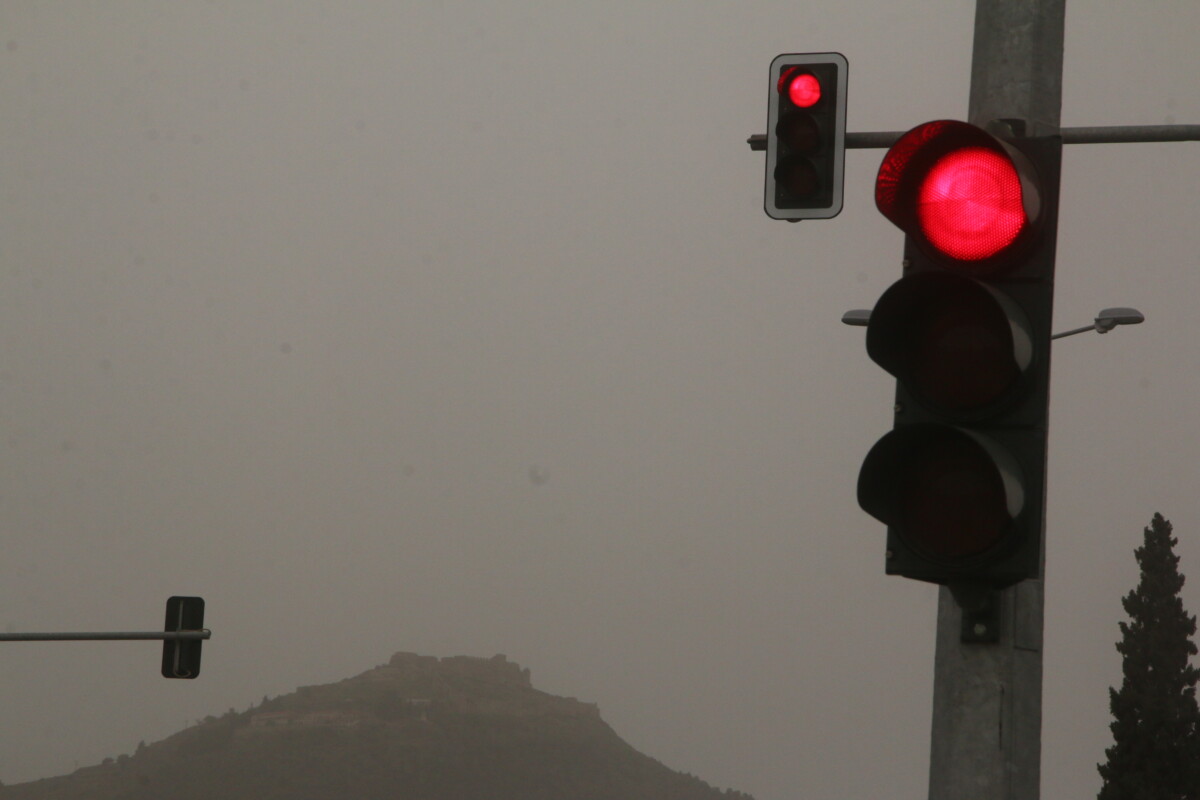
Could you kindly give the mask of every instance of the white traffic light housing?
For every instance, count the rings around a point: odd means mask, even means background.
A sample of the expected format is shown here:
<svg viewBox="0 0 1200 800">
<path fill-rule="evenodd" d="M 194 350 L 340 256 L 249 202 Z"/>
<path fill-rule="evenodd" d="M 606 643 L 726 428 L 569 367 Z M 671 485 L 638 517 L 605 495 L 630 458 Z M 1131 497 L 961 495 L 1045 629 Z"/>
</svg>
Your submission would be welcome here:
<svg viewBox="0 0 1200 800">
<path fill-rule="evenodd" d="M 768 216 L 782 220 L 821 219 L 835 217 L 842 209 L 845 138 L 847 65 L 845 57 L 837 53 L 782 54 L 771 63 L 766 142 L 765 210 Z"/>
</svg>

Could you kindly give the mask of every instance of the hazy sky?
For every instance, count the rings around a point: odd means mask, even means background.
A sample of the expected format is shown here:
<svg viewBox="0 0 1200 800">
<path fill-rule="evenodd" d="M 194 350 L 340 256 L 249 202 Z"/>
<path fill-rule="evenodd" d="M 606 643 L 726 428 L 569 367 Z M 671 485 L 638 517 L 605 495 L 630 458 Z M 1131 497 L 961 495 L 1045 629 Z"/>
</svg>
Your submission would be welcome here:
<svg viewBox="0 0 1200 800">
<path fill-rule="evenodd" d="M 765 129 L 768 63 L 778 53 L 838 50 L 849 59 L 849 130 L 893 130 L 966 113 L 974 4 L 963 0 L 796 2 L 43 2 L 0 2 L 0 542 L 0 627 L 13 631 L 156 629 L 168 594 L 202 594 L 213 633 L 197 682 L 162 680 L 157 643 L 3 644 L 0 779 L 9 784 L 62 773 L 168 735 L 199 717 L 370 669 L 401 649 L 434 655 L 503 653 L 531 670 L 535 687 L 595 703 L 621 737 L 668 765 L 767 800 L 926 796 L 936 588 L 883 574 L 884 528 L 857 507 L 854 487 L 864 454 L 890 427 L 893 380 L 866 357 L 862 330 L 838 324 L 843 310 L 867 307 L 899 276 L 902 235 L 874 210 L 872 188 L 882 150 L 848 152 L 844 212 L 834 220 L 789 226 L 762 213 L 763 158 L 744 139 Z M 1068 146 L 1065 153 L 1055 327 L 1084 326 L 1102 306 L 1137 306 L 1146 324 L 1054 344 L 1045 666 L 1043 797 L 1091 797 L 1109 734 L 1108 687 L 1119 681 L 1120 599 L 1138 580 L 1132 551 L 1155 510 L 1176 524 L 1189 611 L 1200 612 L 1200 284 L 1199 143 Z M 1159 1 L 1117 4 L 1072 2 L 1067 15 L 1063 125 L 1200 123 L 1196 48 L 1200 3 Z"/>
</svg>

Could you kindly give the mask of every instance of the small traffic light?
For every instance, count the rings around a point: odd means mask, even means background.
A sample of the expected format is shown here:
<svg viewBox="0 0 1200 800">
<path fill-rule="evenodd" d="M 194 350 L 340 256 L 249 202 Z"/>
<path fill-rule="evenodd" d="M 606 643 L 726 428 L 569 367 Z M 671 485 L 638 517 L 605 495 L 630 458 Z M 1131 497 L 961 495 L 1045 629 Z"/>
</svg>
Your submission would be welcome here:
<svg viewBox="0 0 1200 800">
<path fill-rule="evenodd" d="M 894 428 L 870 450 L 860 472 L 857 497 L 862 508 L 888 526 L 886 572 L 946 585 L 1000 588 L 1039 575 L 1043 522 L 1052 300 L 1061 138 L 1002 140 L 971 124 L 938 120 L 917 127 L 900 137 L 884 158 L 875 186 L 878 209 L 906 234 L 903 277 L 881 296 L 869 318 L 867 354 L 897 379 Z"/>
<path fill-rule="evenodd" d="M 197 677 L 200 669 L 202 639 L 165 639 L 163 643 L 162 674 L 165 678 L 191 679 Z M 171 596 L 167 601 L 164 631 L 168 633 L 189 632 L 201 632 L 203 628 L 204 608 L 205 604 L 202 597 Z"/>
<path fill-rule="evenodd" d="M 785 220 L 820 219 L 835 217 L 842 208 L 846 108 L 847 60 L 839 53 L 782 54 L 771 63 L 768 120 L 766 144 L 765 212 L 772 218 Z"/>
</svg>

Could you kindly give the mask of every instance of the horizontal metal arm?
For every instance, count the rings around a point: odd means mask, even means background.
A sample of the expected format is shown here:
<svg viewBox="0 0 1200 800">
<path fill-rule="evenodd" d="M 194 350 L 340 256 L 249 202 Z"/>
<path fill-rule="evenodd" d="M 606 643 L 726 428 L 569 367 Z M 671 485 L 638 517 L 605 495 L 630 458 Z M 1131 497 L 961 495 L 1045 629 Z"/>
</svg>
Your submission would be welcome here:
<svg viewBox="0 0 1200 800">
<path fill-rule="evenodd" d="M 1093 324 L 1091 325 L 1085 326 L 1070 330 L 1054 334 L 1050 337 L 1052 340 L 1090 331 L 1096 330 L 1096 326 Z"/>
<path fill-rule="evenodd" d="M 110 632 L 58 632 L 0 633 L 0 641 L 80 641 L 135 640 L 206 640 L 211 638 L 211 631 L 207 629 L 195 631 Z"/>
<path fill-rule="evenodd" d="M 1064 144 L 1192 141 L 1200 141 L 1200 125 L 1180 125 L 1090 126 L 1060 128 Z M 845 139 L 845 148 L 852 149 L 888 148 L 903 135 L 904 131 L 878 131 L 874 132 L 847 132 Z M 766 150 L 767 134 L 753 134 L 746 140 L 754 152 Z"/>
<path fill-rule="evenodd" d="M 1104 309 L 1093 324 L 1057 333 L 1051 335 L 1049 339 L 1054 340 L 1090 331 L 1105 333 L 1118 325 L 1137 324 L 1144 320 L 1143 314 L 1135 309 L 1127 308 Z M 845 312 L 841 320 L 845 325 L 865 327 L 869 326 L 872 311 L 868 309 L 856 309 Z"/>
<path fill-rule="evenodd" d="M 1187 141 L 1200 141 L 1200 125 L 1173 125 L 1096 126 L 1061 128 L 1064 144 L 1150 142 Z"/>
</svg>

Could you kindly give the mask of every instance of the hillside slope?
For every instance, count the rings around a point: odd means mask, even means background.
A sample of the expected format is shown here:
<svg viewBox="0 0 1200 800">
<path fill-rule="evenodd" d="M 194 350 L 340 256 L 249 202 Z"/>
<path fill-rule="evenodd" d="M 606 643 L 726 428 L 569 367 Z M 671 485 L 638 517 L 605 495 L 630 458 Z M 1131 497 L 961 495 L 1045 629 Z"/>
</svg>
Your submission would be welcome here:
<svg viewBox="0 0 1200 800">
<path fill-rule="evenodd" d="M 305 687 L 242 712 L 208 720 L 134 753 L 60 777 L 0 789 L 2 800 L 331 800 L 352 797 L 358 800 L 665 800 L 752 800 L 744 793 L 716 790 L 697 778 L 672 771 L 623 742 L 601 718 L 595 705 L 542 693 L 531 686 L 529 673 L 499 654 L 489 660 L 464 656 L 440 658 L 398 652 L 387 664 L 335 684 Z"/>
</svg>

